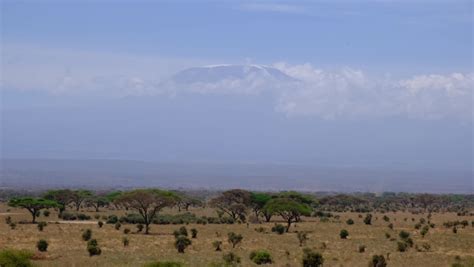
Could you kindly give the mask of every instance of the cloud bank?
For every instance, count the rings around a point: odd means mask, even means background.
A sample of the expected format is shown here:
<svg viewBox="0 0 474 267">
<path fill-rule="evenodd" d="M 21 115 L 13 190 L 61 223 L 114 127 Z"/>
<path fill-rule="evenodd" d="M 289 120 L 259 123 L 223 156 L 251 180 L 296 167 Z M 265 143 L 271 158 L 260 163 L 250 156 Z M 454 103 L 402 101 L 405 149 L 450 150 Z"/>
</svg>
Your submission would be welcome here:
<svg viewBox="0 0 474 267">
<path fill-rule="evenodd" d="M 359 69 L 349 67 L 332 70 L 318 68 L 310 64 L 291 64 L 280 62 L 268 66 L 252 65 L 236 70 L 229 67 L 223 72 L 212 73 L 213 80 L 186 80 L 186 82 L 177 82 L 170 77 L 181 69 L 202 64 L 199 60 L 184 60 L 85 53 L 81 54 L 58 51 L 18 49 L 2 49 L 1 89 L 32 91 L 42 91 L 52 94 L 122 97 L 131 95 L 140 96 L 158 95 L 169 96 L 176 96 L 184 93 L 195 94 L 247 95 L 251 97 L 270 97 L 274 103 L 274 110 L 289 117 L 298 116 L 313 116 L 331 120 L 341 118 L 379 118 L 395 116 L 422 119 L 452 119 L 472 121 L 473 115 L 473 107 L 474 73 L 415 74 L 402 79 L 374 76 Z M 281 75 L 291 77 L 290 79 L 281 79 Z M 201 77 L 199 71 L 196 77 Z"/>
</svg>

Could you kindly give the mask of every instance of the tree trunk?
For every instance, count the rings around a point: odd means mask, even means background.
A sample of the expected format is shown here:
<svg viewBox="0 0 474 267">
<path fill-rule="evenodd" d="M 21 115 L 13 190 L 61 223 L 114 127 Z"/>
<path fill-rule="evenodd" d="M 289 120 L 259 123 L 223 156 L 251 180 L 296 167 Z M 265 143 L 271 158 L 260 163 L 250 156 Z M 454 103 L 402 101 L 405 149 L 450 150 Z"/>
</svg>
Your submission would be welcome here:
<svg viewBox="0 0 474 267">
<path fill-rule="evenodd" d="M 34 209 L 28 211 L 31 213 L 32 217 L 32 222 L 33 224 L 36 223 L 36 215 L 37 211 Z"/>
<path fill-rule="evenodd" d="M 286 232 L 289 232 L 289 229 L 291 225 L 291 219 L 288 219 L 287 224 Z"/>
</svg>

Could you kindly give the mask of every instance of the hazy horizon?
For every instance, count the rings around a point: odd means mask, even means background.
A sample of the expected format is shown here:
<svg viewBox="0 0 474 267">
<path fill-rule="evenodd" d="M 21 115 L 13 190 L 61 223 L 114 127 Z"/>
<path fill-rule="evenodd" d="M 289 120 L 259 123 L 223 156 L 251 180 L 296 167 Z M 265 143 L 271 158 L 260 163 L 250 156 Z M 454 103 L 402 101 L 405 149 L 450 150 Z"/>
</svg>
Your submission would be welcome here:
<svg viewBox="0 0 474 267">
<path fill-rule="evenodd" d="M 309 188 L 339 191 L 385 191 L 474 192 L 473 160 L 473 98 L 474 82 L 473 59 L 473 1 L 357 1 L 232 1 L 220 3 L 210 2 L 111 2 L 1 1 L 1 58 L 0 81 L 1 105 L 0 158 L 2 162 L 0 185 L 56 172 L 64 175 L 64 184 L 74 184 L 84 177 L 80 170 L 90 171 L 97 178 L 104 167 L 110 180 L 99 181 L 100 185 L 125 181 L 131 185 L 142 185 L 146 181 L 159 185 L 173 186 L 173 177 L 179 177 L 174 186 L 232 186 L 287 189 Z M 68 160 L 75 167 L 55 166 L 58 160 Z M 49 159 L 46 170 L 39 168 L 38 162 Z M 117 160 L 124 160 L 131 169 L 120 168 Z M 101 160 L 111 160 L 116 163 L 99 167 Z M 60 181 L 56 173 L 51 181 Z"/>
</svg>

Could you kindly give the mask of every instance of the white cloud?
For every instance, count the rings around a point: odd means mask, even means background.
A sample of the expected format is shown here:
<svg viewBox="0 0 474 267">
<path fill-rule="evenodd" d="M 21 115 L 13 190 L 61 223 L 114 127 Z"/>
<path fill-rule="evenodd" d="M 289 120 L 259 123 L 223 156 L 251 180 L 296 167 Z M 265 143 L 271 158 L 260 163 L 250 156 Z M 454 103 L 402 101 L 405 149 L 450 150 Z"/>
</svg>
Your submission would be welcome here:
<svg viewBox="0 0 474 267">
<path fill-rule="evenodd" d="M 472 99 L 474 87 L 474 74 L 464 74 L 460 73 L 446 74 L 417 75 L 400 81 L 387 79 L 378 79 L 370 77 L 362 71 L 346 68 L 335 71 L 327 71 L 315 68 L 308 64 L 289 66 L 284 63 L 278 63 L 274 66 L 291 75 L 304 81 L 299 87 L 288 90 L 281 94 L 278 99 L 277 110 L 291 116 L 301 115 L 316 116 L 331 119 L 342 117 L 370 117 L 403 116 L 428 119 L 450 118 L 472 119 Z"/>
<path fill-rule="evenodd" d="M 166 79 L 177 71 L 187 67 L 213 63 L 205 60 L 191 60 L 145 57 L 100 53 L 93 53 L 14 46 L 2 47 L 2 58 L 0 88 L 22 90 L 42 90 L 50 93 L 71 95 L 80 94 L 117 97 L 127 95 L 154 95 L 158 94 L 175 95 L 182 93 L 213 94 L 233 95 L 237 94 L 253 96 L 264 95 L 275 100 L 275 110 L 289 116 L 314 116 L 327 119 L 348 118 L 366 118 L 396 116 L 427 119 L 449 118 L 473 120 L 473 99 L 474 73 L 430 74 L 416 75 L 400 80 L 383 77 L 374 77 L 362 70 L 351 68 L 342 68 L 335 70 L 316 68 L 310 64 L 292 65 L 282 62 L 276 63 L 271 66 L 296 79 L 290 82 L 277 79 L 264 68 L 261 70 L 243 71 L 241 76 L 219 76 L 215 79 L 181 84 Z"/>
</svg>

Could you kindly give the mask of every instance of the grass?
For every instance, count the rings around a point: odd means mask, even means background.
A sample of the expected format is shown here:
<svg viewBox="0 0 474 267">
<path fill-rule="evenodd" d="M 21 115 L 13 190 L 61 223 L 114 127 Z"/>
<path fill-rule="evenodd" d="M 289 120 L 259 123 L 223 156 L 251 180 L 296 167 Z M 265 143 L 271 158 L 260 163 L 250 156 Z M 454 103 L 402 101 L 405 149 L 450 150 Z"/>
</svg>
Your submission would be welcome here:
<svg viewBox="0 0 474 267">
<path fill-rule="evenodd" d="M 186 266 L 208 266 L 213 262 L 221 262 L 223 254 L 232 251 L 242 258 L 242 266 L 258 266 L 249 259 L 251 251 L 264 249 L 271 253 L 274 262 L 273 266 L 301 266 L 303 248 L 308 247 L 321 252 L 325 259 L 324 266 L 366 266 L 373 254 L 389 255 L 388 266 L 449 266 L 456 261 L 455 257 L 460 256 L 462 260 L 474 261 L 474 227 L 459 228 L 457 234 L 442 226 L 443 222 L 453 220 L 474 220 L 473 216 L 458 216 L 453 213 L 434 213 L 431 219 L 436 225 L 424 238 L 413 226 L 424 216 L 399 212 L 386 214 L 395 227 L 392 231 L 386 226 L 390 224 L 382 219 L 383 214 L 374 214 L 371 225 L 365 225 L 357 213 L 337 213 L 341 217 L 337 220 L 332 218 L 327 222 L 322 222 L 317 218 L 304 218 L 304 222 L 298 223 L 290 229 L 290 233 L 279 235 L 271 232 L 271 228 L 279 219 L 272 219 L 271 223 L 258 224 L 208 225 L 188 224 L 187 229 L 196 228 L 199 233 L 197 239 L 192 239 L 192 243 L 182 255 L 175 250 L 173 231 L 179 229 L 180 225 L 151 225 L 151 235 L 137 234 L 135 226 L 123 226 L 132 229 L 132 233 L 126 234 L 115 229 L 113 224 L 106 224 L 100 229 L 96 220 L 92 220 L 92 224 L 82 223 L 67 223 L 61 224 L 51 223 L 41 232 L 33 224 L 17 224 L 16 230 L 12 230 L 4 221 L 8 207 L 0 203 L 0 249 L 11 248 L 35 251 L 37 240 L 44 239 L 49 243 L 48 252 L 40 253 L 33 262 L 38 266 L 140 266 L 153 261 L 180 261 Z M 384 233 L 389 232 L 392 237 L 397 237 L 400 230 L 408 231 L 416 244 L 428 243 L 432 246 L 430 252 L 417 252 L 413 247 L 406 252 L 397 252 L 397 242 L 386 238 Z M 102 251 L 101 256 L 89 257 L 86 249 L 86 243 L 81 239 L 82 231 L 88 228 L 92 229 L 92 237 L 97 240 Z M 31 219 L 25 210 L 11 209 L 9 214 L 15 222 Z M 243 235 L 243 240 L 234 250 L 227 240 L 227 235 L 230 231 Z M 309 234 L 305 246 L 300 247 L 296 231 L 304 231 Z M 199 215 L 217 216 L 212 209 L 193 209 L 190 211 Z M 52 211 L 49 217 L 39 217 L 38 221 L 57 221 L 57 214 Z M 218 240 L 223 241 L 222 252 L 215 251 L 212 243 Z M 341 239 L 339 235 L 341 229 L 347 229 L 350 234 L 348 239 Z M 115 214 L 120 215 L 125 211 L 102 211 L 101 215 Z M 123 236 L 129 239 L 129 246 L 123 247 Z M 366 245 L 365 253 L 359 252 L 359 245 Z M 354 225 L 348 225 L 344 222 L 350 218 L 354 220 Z M 267 231 L 260 233 L 254 230 L 262 226 Z M 165 210 L 161 213 L 176 213 L 178 210 Z M 96 212 L 84 210 L 86 214 L 93 216 Z M 217 237 L 216 232 L 221 234 Z"/>
</svg>

